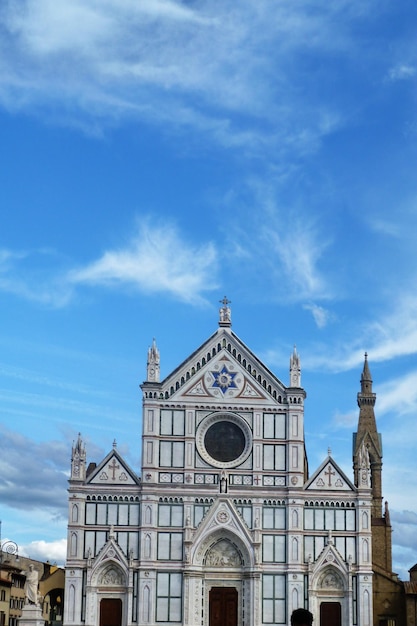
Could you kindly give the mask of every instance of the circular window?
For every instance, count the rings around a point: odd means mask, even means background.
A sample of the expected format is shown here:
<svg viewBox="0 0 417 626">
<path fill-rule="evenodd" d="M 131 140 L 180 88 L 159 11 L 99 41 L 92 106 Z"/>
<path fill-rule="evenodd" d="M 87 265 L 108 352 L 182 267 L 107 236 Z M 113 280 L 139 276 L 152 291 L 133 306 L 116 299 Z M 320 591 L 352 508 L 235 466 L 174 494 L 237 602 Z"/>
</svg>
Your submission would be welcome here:
<svg viewBox="0 0 417 626">
<path fill-rule="evenodd" d="M 212 465 L 223 468 L 236 466 L 242 463 L 250 454 L 252 438 L 250 429 L 247 423 L 241 418 L 233 414 L 217 413 L 207 417 L 202 421 L 197 430 L 197 434 L 196 438 L 197 448 L 202 458 Z"/>
</svg>

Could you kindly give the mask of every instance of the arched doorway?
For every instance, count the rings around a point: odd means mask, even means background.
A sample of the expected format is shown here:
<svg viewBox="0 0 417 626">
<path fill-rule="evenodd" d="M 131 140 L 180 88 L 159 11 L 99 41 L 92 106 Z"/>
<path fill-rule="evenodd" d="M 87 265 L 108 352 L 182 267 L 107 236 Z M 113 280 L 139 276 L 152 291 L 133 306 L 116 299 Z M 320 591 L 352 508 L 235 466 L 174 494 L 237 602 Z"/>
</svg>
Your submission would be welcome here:
<svg viewBox="0 0 417 626">
<path fill-rule="evenodd" d="M 121 599 L 113 598 L 103 598 L 100 602 L 100 626 L 121 626 L 122 618 L 122 603 Z"/>
<path fill-rule="evenodd" d="M 341 606 L 340 602 L 322 602 L 320 605 L 320 626 L 341 626 Z"/>
<path fill-rule="evenodd" d="M 237 589 L 230 587 L 211 587 L 209 594 L 209 626 L 237 626 L 238 612 L 238 594 Z"/>
</svg>

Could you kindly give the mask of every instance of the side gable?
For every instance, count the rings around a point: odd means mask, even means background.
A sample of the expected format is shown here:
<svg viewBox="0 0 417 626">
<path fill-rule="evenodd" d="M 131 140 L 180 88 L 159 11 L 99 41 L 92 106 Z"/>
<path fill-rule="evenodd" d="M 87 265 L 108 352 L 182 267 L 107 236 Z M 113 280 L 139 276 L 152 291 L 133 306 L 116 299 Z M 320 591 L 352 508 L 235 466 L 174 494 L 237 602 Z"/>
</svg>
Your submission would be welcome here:
<svg viewBox="0 0 417 626">
<path fill-rule="evenodd" d="M 335 462 L 330 455 L 329 455 L 304 486 L 305 490 L 334 491 L 356 492 L 356 488 Z"/>
<path fill-rule="evenodd" d="M 123 485 L 139 485 L 140 481 L 138 477 L 123 459 L 114 447 L 113 449 L 93 471 L 87 476 L 86 484 L 95 485 L 104 485 L 108 486 Z"/>
</svg>

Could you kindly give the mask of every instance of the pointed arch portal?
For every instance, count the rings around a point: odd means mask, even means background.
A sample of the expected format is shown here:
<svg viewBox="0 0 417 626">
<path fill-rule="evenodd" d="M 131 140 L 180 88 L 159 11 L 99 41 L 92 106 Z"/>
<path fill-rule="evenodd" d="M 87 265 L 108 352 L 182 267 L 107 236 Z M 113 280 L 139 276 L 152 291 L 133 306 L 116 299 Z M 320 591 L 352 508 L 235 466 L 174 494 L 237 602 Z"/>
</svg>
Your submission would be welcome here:
<svg viewBox="0 0 417 626">
<path fill-rule="evenodd" d="M 100 603 L 100 626 L 121 626 L 122 616 L 122 603 L 121 599 L 107 598 L 103 598 Z"/>
<path fill-rule="evenodd" d="M 320 606 L 320 626 L 341 626 L 341 604 L 338 602 L 322 602 Z"/>
<path fill-rule="evenodd" d="M 209 626 L 237 626 L 238 606 L 238 593 L 236 589 L 232 587 L 212 587 L 209 594 Z"/>
</svg>

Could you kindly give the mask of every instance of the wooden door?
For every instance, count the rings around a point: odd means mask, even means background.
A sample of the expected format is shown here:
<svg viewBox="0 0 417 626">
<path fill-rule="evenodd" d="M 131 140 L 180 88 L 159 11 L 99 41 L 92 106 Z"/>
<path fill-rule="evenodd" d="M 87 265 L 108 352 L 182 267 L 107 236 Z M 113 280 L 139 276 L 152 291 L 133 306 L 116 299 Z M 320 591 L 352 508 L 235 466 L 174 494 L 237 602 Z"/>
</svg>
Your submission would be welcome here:
<svg viewBox="0 0 417 626">
<path fill-rule="evenodd" d="M 121 599 L 102 599 L 100 603 L 100 626 L 121 626 L 122 616 L 122 603 Z"/>
<path fill-rule="evenodd" d="M 341 604 L 338 602 L 322 602 L 320 606 L 320 626 L 341 626 Z"/>
<path fill-rule="evenodd" d="M 238 606 L 238 593 L 235 588 L 227 587 L 214 587 L 210 590 L 209 601 L 210 608 L 209 611 L 209 626 L 237 626 Z"/>
</svg>

